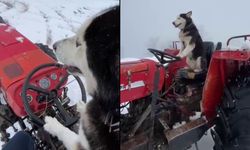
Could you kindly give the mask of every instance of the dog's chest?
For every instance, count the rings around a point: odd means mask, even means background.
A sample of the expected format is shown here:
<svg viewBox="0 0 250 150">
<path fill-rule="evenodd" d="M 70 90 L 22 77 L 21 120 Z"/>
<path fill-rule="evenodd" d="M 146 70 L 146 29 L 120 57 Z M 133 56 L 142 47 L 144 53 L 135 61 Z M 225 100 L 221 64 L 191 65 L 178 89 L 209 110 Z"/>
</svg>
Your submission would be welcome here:
<svg viewBox="0 0 250 150">
<path fill-rule="evenodd" d="M 184 48 L 190 43 L 191 37 L 192 36 L 188 36 L 188 32 L 186 32 L 180 31 L 179 34 L 179 38 L 181 41 L 184 47 Z"/>
<path fill-rule="evenodd" d="M 184 42 L 186 35 L 182 30 L 181 32 L 180 30 L 179 35 L 180 40 Z"/>
</svg>

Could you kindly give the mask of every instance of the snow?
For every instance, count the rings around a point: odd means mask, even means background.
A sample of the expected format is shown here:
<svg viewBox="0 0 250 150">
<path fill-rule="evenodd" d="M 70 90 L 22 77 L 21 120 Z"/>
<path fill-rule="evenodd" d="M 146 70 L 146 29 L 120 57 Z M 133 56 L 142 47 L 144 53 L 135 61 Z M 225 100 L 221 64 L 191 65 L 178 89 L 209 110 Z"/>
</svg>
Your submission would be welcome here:
<svg viewBox="0 0 250 150">
<path fill-rule="evenodd" d="M 122 63 L 134 61 L 138 61 L 142 59 L 147 59 L 152 60 L 156 62 L 159 62 L 157 58 L 153 56 L 151 57 L 145 57 L 140 59 L 138 58 L 134 58 L 130 57 L 132 58 L 129 57 L 125 58 L 121 58 L 120 61 Z"/>
<path fill-rule="evenodd" d="M 121 58 L 120 61 L 121 63 L 125 62 L 136 61 L 141 60 L 137 58 Z"/>
<path fill-rule="evenodd" d="M 245 40 L 247 41 L 244 41 L 241 47 L 241 49 L 243 49 L 250 50 L 250 41 L 249 40 Z"/>
<path fill-rule="evenodd" d="M 120 2 L 117 0 L 52 0 L 0 0 L 0 16 L 9 24 L 13 27 L 6 29 L 6 32 L 10 32 L 14 28 L 34 43 L 42 43 L 47 44 L 50 48 L 54 42 L 61 39 L 69 37 L 75 34 L 77 30 L 85 20 L 95 14 L 104 9 L 114 5 L 116 5 Z M 74 79 L 70 76 L 68 83 L 69 90 L 68 93 L 69 97 L 75 101 L 70 102 L 73 106 L 80 98 L 79 94 L 80 92 L 79 88 Z M 11 138 L 15 133 L 13 128 L 8 128 L 7 131 L 11 134 Z M 21 37 L 16 37 L 16 41 L 22 42 L 23 38 Z M 16 129 L 17 128 L 20 130 L 19 124 L 15 124 Z M 91 100 L 91 96 L 87 95 L 87 100 Z M 81 78 L 86 88 L 86 86 L 84 78 Z M 5 25 L 0 23 L 0 27 Z M 0 142 L 0 148 L 3 143 Z M 1 93 L 0 98 L 1 100 Z"/>
<path fill-rule="evenodd" d="M 21 43 L 23 43 L 24 39 L 24 37 L 16 37 L 16 40 Z"/>
<path fill-rule="evenodd" d="M 37 1 L 31 0 L 0 0 L 0 16 L 7 22 L 15 28 L 34 43 L 44 43 L 50 46 L 56 41 L 60 39 L 68 37 L 73 35 L 84 21 L 88 18 L 102 10 L 113 5 L 118 4 L 118 0 L 71 0 L 73 1 L 65 0 L 41 0 Z"/>
<path fill-rule="evenodd" d="M 12 30 L 16 29 L 11 26 L 10 26 L 4 31 L 7 32 L 12 32 Z"/>
</svg>

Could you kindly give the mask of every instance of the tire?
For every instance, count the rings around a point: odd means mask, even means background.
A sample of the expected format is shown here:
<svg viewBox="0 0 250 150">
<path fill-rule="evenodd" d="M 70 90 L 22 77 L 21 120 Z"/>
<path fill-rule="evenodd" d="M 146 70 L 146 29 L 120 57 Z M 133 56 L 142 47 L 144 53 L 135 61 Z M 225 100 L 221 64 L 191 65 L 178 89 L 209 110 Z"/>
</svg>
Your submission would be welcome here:
<svg viewBox="0 0 250 150">
<path fill-rule="evenodd" d="M 41 43 L 35 43 L 36 47 L 37 46 L 44 52 L 52 58 L 57 61 L 56 55 L 55 54 L 52 49 L 51 50 L 48 46 Z"/>
<path fill-rule="evenodd" d="M 221 140 L 222 146 L 221 148 L 227 150 L 234 150 L 239 149 L 241 150 L 250 149 L 250 127 L 249 129 L 250 121 L 250 100 L 249 102 L 250 96 L 250 84 L 245 86 L 239 87 L 239 83 L 232 83 L 234 84 L 230 84 L 224 89 L 223 104 L 222 102 L 220 112 L 223 112 L 224 115 L 218 115 L 220 116 L 216 122 L 215 131 L 218 135 Z M 215 144 L 219 144 L 217 142 L 215 139 Z"/>
</svg>

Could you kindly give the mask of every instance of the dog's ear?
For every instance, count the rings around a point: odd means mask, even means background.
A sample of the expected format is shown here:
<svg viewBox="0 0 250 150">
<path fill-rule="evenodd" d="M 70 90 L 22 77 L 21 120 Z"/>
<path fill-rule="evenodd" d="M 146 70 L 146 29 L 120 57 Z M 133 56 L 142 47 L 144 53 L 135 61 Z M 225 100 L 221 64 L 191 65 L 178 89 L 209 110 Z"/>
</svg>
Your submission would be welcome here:
<svg viewBox="0 0 250 150">
<path fill-rule="evenodd" d="M 192 14 L 192 11 L 188 11 L 190 12 L 186 13 L 186 16 L 190 18 Z"/>
</svg>

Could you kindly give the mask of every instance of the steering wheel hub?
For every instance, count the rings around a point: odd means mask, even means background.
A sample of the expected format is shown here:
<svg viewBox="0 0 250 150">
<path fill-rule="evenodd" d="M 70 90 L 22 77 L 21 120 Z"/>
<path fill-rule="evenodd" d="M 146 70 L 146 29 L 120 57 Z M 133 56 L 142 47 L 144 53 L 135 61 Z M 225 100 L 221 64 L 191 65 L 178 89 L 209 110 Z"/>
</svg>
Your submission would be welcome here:
<svg viewBox="0 0 250 150">
<path fill-rule="evenodd" d="M 57 98 L 58 97 L 58 93 L 57 90 L 53 89 L 55 90 L 50 91 L 49 94 L 48 99 L 49 101 Z"/>
</svg>

